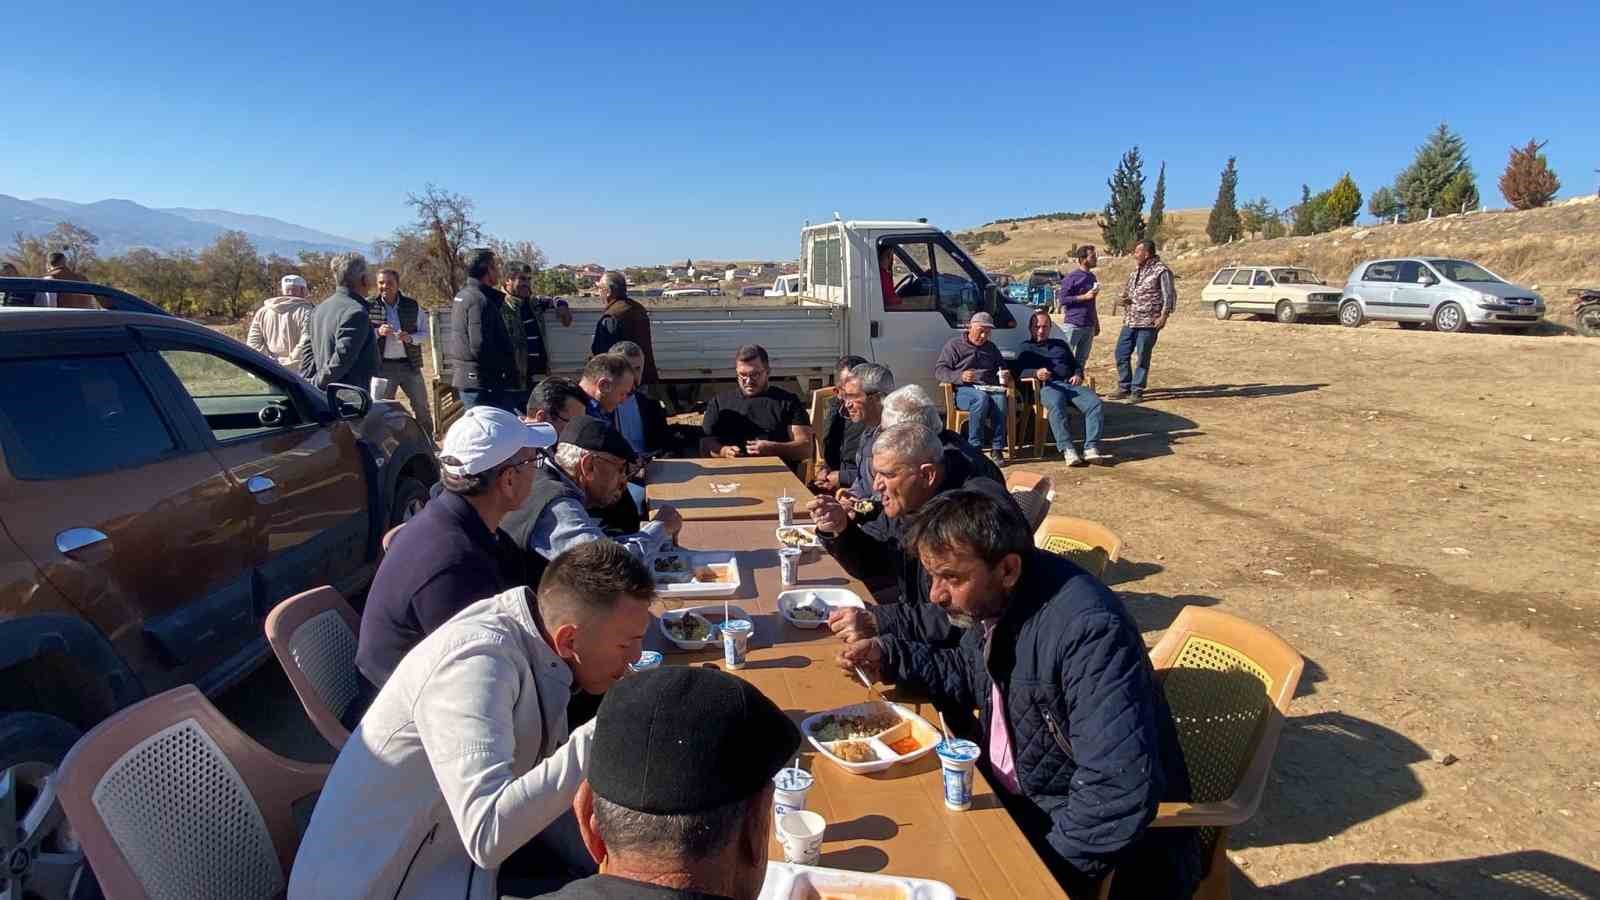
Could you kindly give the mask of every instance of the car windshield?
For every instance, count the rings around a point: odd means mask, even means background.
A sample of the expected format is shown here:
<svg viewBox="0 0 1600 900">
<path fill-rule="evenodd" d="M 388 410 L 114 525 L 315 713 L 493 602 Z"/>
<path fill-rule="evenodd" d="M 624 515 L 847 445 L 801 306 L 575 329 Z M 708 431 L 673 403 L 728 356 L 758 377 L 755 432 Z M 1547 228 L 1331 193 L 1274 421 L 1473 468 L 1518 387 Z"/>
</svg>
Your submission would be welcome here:
<svg viewBox="0 0 1600 900">
<path fill-rule="evenodd" d="M 1429 259 L 1429 264 L 1438 270 L 1445 278 L 1458 283 L 1504 283 L 1499 279 L 1476 264 L 1467 261 L 1440 259 Z"/>
<path fill-rule="evenodd" d="M 1297 268 L 1280 268 L 1271 270 L 1275 281 L 1279 284 L 1326 284 L 1323 280 L 1310 270 Z"/>
</svg>

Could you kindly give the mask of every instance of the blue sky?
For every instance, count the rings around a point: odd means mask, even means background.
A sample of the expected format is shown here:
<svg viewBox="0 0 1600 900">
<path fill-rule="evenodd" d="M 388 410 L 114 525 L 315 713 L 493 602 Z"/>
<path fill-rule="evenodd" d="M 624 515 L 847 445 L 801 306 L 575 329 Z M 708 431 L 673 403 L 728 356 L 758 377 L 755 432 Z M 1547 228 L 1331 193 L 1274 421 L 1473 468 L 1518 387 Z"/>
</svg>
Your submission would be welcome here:
<svg viewBox="0 0 1600 900">
<path fill-rule="evenodd" d="M 1297 201 L 1301 182 L 1321 190 L 1349 169 L 1365 194 L 1388 182 L 1441 119 L 1465 136 L 1486 203 L 1503 205 L 1496 183 L 1510 146 L 1539 137 L 1569 196 L 1594 191 L 1600 159 L 1600 70 L 1594 64 L 1600 5 L 1520 3 L 1382 4 L 1085 4 L 871 3 L 740 4 L 726 3 L 277 3 L 205 7 L 151 0 L 137 5 L 89 0 L 68 5 L 11 4 L 2 27 L 27 50 L 0 54 L 0 193 L 88 201 L 118 196 L 153 206 L 217 207 L 272 216 L 365 240 L 406 220 L 405 194 L 431 182 L 472 197 L 492 234 L 540 243 L 554 261 L 659 262 L 681 257 L 794 257 L 804 219 L 922 216 L 953 230 L 998 217 L 1105 205 L 1105 181 L 1123 149 L 1142 146 L 1153 191 L 1156 163 L 1168 162 L 1168 208 L 1210 206 L 1226 156 L 1239 156 L 1241 200 L 1263 194 L 1281 206 Z"/>
</svg>

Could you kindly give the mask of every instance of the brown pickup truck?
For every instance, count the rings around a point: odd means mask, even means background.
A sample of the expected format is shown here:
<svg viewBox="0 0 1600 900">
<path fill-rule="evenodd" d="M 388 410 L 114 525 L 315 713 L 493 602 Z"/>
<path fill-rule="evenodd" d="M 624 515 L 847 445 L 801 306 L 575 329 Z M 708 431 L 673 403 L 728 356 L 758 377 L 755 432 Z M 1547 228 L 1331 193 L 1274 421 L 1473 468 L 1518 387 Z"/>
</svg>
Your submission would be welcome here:
<svg viewBox="0 0 1600 900">
<path fill-rule="evenodd" d="M 136 699 L 187 682 L 214 695 L 242 678 L 269 656 L 261 622 L 276 602 L 305 589 L 329 583 L 349 596 L 364 591 L 379 558 L 382 534 L 424 503 L 437 475 L 433 450 L 414 421 L 395 403 L 373 403 L 361 388 L 338 386 L 320 392 L 297 375 L 213 330 L 163 314 L 121 311 L 109 295 L 103 309 L 0 308 L 0 796 L 0 846 L 0 894 L 20 886 L 19 896 L 69 897 L 81 860 L 48 787 L 53 768 L 82 731 Z"/>
</svg>

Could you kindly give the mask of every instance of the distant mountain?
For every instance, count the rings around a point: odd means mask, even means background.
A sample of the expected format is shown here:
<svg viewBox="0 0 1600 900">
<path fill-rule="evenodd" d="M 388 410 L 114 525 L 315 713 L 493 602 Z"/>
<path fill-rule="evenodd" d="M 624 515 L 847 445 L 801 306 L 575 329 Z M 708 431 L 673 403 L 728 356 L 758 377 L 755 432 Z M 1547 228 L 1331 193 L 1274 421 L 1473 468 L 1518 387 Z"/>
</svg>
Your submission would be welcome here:
<svg viewBox="0 0 1600 900">
<path fill-rule="evenodd" d="M 104 256 L 116 255 L 140 246 L 166 252 L 181 250 L 197 251 L 211 244 L 225 230 L 244 231 L 262 255 L 277 253 L 293 258 L 302 250 L 333 252 L 349 250 L 370 251 L 369 247 L 356 241 L 268 217 L 229 212 L 224 210 L 154 209 L 127 200 L 109 199 L 86 204 L 52 198 L 40 198 L 30 202 L 0 193 L 0 243 L 8 243 L 11 236 L 19 231 L 32 237 L 45 234 L 61 221 L 70 221 L 96 234 L 101 239 L 97 251 Z"/>
</svg>

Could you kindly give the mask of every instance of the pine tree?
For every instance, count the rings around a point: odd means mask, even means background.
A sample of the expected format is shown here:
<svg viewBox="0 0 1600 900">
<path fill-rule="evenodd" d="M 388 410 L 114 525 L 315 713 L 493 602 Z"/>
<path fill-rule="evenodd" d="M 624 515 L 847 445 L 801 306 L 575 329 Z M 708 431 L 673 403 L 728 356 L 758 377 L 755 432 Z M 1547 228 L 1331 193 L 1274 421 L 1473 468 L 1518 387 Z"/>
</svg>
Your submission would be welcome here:
<svg viewBox="0 0 1600 900">
<path fill-rule="evenodd" d="M 1403 205 L 1405 221 L 1415 221 L 1427 218 L 1431 210 L 1436 214 L 1459 212 L 1464 202 L 1469 209 L 1478 206 L 1474 175 L 1467 156 L 1463 139 L 1442 122 L 1418 150 L 1414 162 L 1397 176 L 1395 188 Z"/>
<path fill-rule="evenodd" d="M 1164 160 L 1160 166 L 1157 182 L 1151 204 L 1146 230 L 1147 236 L 1159 244 L 1163 241 L 1165 194 L 1165 165 Z"/>
<path fill-rule="evenodd" d="M 1221 175 L 1219 191 L 1207 224 L 1207 234 L 1214 244 L 1226 243 L 1241 236 L 1243 231 L 1242 223 L 1236 204 L 1236 192 L 1238 176 L 1235 157 L 1230 157 Z"/>
<path fill-rule="evenodd" d="M 1130 252 L 1136 243 L 1147 235 L 1147 227 L 1142 213 L 1144 205 L 1142 160 L 1136 145 L 1124 154 L 1108 185 L 1111 193 L 1110 201 L 1104 209 L 1103 220 L 1100 225 L 1106 246 L 1115 254 Z"/>
<path fill-rule="evenodd" d="M 1372 195 L 1369 201 L 1367 210 L 1371 215 L 1380 220 L 1389 220 L 1402 212 L 1402 205 L 1398 194 L 1391 187 L 1382 187 Z"/>
<path fill-rule="evenodd" d="M 1240 207 L 1241 221 L 1246 232 L 1252 234 L 1259 234 L 1263 232 L 1269 219 L 1274 218 L 1274 213 L 1266 196 L 1255 200 L 1245 203 Z"/>
<path fill-rule="evenodd" d="M 1516 209 L 1525 210 L 1548 205 L 1560 189 L 1560 180 L 1549 167 L 1547 159 L 1541 152 L 1545 144 L 1531 139 L 1525 148 L 1511 148 L 1510 155 L 1506 168 L 1499 181 L 1499 187 L 1506 200 Z"/>
<path fill-rule="evenodd" d="M 1307 184 L 1303 184 L 1301 202 L 1291 210 L 1293 214 L 1292 234 L 1298 236 L 1310 235 L 1315 233 L 1316 206 Z"/>
<path fill-rule="evenodd" d="M 1319 211 L 1328 226 L 1327 230 L 1352 225 L 1361 210 L 1362 196 L 1360 190 L 1347 171 L 1326 194 Z"/>
</svg>

